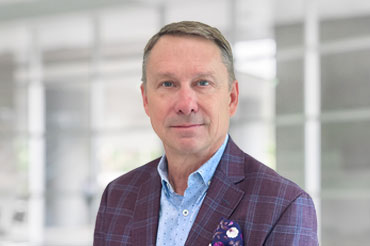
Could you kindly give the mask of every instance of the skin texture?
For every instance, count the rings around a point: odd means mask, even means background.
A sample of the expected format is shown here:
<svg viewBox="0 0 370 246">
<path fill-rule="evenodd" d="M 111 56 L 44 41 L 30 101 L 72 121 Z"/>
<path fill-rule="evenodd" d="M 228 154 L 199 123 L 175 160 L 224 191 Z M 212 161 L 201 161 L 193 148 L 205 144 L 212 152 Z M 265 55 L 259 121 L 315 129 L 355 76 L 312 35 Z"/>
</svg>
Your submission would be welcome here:
<svg viewBox="0 0 370 246">
<path fill-rule="evenodd" d="M 187 185 L 188 176 L 210 158 L 222 144 L 228 131 L 230 118 L 236 111 L 238 100 L 238 82 L 233 80 L 231 88 L 228 83 L 228 75 L 226 67 L 222 62 L 220 49 L 212 41 L 192 36 L 178 36 L 166 35 L 161 37 L 152 50 L 148 58 L 146 74 L 147 78 L 146 84 L 141 86 L 142 98 L 145 111 L 150 118 L 153 129 L 161 139 L 167 156 L 169 179 L 176 192 L 183 195 Z"/>
</svg>

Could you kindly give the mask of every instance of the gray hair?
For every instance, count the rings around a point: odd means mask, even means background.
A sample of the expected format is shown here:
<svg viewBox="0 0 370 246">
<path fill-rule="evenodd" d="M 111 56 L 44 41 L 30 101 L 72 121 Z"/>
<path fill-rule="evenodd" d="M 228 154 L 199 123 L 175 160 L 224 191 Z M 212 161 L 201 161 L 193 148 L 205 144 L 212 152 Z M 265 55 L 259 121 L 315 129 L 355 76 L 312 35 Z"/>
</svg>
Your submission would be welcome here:
<svg viewBox="0 0 370 246">
<path fill-rule="evenodd" d="M 183 22 L 172 23 L 165 26 L 161 28 L 159 32 L 154 35 L 148 42 L 145 47 L 143 56 L 142 73 L 142 81 L 145 85 L 147 79 L 146 76 L 146 68 L 147 60 L 149 56 L 151 51 L 160 38 L 165 35 L 184 36 L 194 36 L 201 37 L 214 42 L 219 48 L 221 52 L 221 58 L 227 69 L 229 77 L 229 87 L 236 78 L 235 77 L 232 48 L 229 43 L 218 29 L 205 24 L 200 22 L 190 21 L 181 21 Z"/>
</svg>

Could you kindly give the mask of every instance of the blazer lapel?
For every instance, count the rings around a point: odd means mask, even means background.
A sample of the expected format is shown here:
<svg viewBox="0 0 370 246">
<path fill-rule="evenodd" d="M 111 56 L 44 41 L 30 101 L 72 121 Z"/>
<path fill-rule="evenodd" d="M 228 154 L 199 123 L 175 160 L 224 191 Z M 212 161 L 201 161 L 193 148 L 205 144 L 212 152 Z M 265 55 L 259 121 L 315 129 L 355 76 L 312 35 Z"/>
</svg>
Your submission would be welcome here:
<svg viewBox="0 0 370 246">
<path fill-rule="evenodd" d="M 186 241 L 185 245 L 208 245 L 212 240 L 213 234 L 219 223 L 222 218 L 229 218 L 241 200 L 244 194 L 244 192 L 238 188 L 235 184 L 243 180 L 244 178 L 244 157 L 243 152 L 232 142 L 231 137 L 220 162 L 217 168 L 206 196 Z"/>
<path fill-rule="evenodd" d="M 161 184 L 159 175 L 155 172 L 148 181 L 141 186 L 137 197 L 133 219 L 133 223 L 131 233 L 131 241 L 133 245 L 155 245 L 156 243 L 157 232 L 159 216 L 160 200 L 161 188 Z"/>
</svg>

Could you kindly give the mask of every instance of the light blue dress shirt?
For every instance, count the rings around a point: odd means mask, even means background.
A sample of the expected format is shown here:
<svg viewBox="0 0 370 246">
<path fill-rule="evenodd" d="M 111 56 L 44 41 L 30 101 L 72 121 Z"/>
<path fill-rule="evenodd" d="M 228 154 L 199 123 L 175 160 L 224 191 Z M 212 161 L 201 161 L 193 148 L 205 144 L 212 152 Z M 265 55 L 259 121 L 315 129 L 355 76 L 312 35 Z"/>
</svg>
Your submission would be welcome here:
<svg viewBox="0 0 370 246">
<path fill-rule="evenodd" d="M 157 169 L 161 179 L 162 185 L 160 203 L 160 207 L 159 220 L 156 245 L 163 246 L 184 246 L 186 240 L 203 201 L 212 178 L 225 149 L 228 139 L 228 135 L 227 135 L 222 145 L 214 155 L 196 171 L 191 174 L 188 179 L 188 186 L 183 196 L 176 194 L 168 180 L 167 161 L 165 155 L 163 155 L 158 165 Z"/>
</svg>

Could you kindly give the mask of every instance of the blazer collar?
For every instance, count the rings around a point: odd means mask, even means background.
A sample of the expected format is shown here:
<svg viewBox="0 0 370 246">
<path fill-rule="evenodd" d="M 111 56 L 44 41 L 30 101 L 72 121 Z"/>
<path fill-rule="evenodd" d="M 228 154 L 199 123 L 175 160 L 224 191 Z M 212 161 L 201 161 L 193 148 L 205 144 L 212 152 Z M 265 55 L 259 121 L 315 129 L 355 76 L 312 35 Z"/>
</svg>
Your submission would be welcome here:
<svg viewBox="0 0 370 246">
<path fill-rule="evenodd" d="M 231 138 L 230 138 L 220 162 L 212 179 L 211 184 L 199 212 L 186 241 L 185 245 L 207 245 L 211 242 L 214 231 L 222 218 L 230 218 L 230 217 L 244 195 L 244 192 L 235 185 L 245 179 L 244 154 L 235 144 Z"/>
<path fill-rule="evenodd" d="M 235 185 L 240 182 L 245 178 L 244 173 L 244 153 L 238 148 L 229 136 L 229 140 L 219 164 L 212 179 L 211 184 L 199 212 L 186 241 L 185 245 L 208 245 L 212 240 L 213 233 L 222 218 L 229 218 L 241 200 L 245 193 Z M 149 179 L 140 188 L 137 197 L 131 233 L 132 242 L 137 245 L 155 245 L 156 243 L 160 204 L 161 186 L 161 181 L 156 168 L 160 159 L 158 159 L 149 164 L 154 167 L 153 172 Z"/>
</svg>

